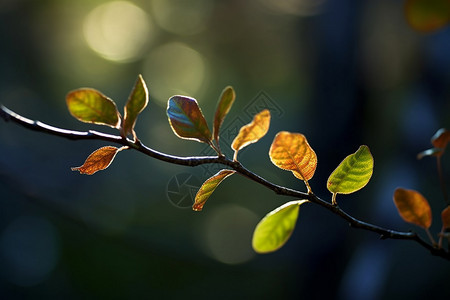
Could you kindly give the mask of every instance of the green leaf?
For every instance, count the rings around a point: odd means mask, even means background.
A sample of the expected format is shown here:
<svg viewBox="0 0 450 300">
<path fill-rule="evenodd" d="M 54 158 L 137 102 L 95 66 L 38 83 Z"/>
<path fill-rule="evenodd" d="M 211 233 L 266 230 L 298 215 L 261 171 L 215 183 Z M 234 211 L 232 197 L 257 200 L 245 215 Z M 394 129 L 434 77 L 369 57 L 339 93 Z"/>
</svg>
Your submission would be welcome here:
<svg viewBox="0 0 450 300">
<path fill-rule="evenodd" d="M 235 92 L 231 86 L 228 86 L 223 90 L 219 101 L 216 110 L 213 127 L 213 136 L 218 145 L 219 142 L 219 136 L 220 128 L 233 103 L 234 103 L 236 97 Z"/>
<path fill-rule="evenodd" d="M 82 88 L 69 92 L 66 97 L 66 102 L 70 113 L 77 119 L 83 122 L 110 126 L 116 128 L 120 128 L 120 115 L 114 102 L 109 98 L 97 90 L 88 88 Z"/>
<path fill-rule="evenodd" d="M 299 206 L 308 201 L 309 200 L 298 200 L 286 203 L 267 214 L 258 224 L 256 227 L 253 235 L 252 244 L 254 250 L 259 253 L 269 253 L 277 250 L 285 244 L 291 235 L 295 227 L 299 212 Z"/>
<path fill-rule="evenodd" d="M 181 138 L 194 140 L 206 143 L 211 145 L 211 133 L 196 100 L 186 96 L 180 96 L 172 96 L 168 101 L 167 113 L 171 127 L 175 134 Z"/>
<path fill-rule="evenodd" d="M 363 145 L 353 154 L 347 156 L 333 172 L 328 179 L 327 183 L 327 187 L 330 192 L 333 193 L 333 204 L 336 204 L 335 199 L 336 194 L 349 194 L 357 191 L 364 187 L 369 181 L 372 175 L 374 162 L 368 146 Z"/>
<path fill-rule="evenodd" d="M 221 182 L 226 178 L 236 172 L 232 170 L 223 169 L 205 181 L 196 194 L 195 201 L 192 207 L 194 211 L 201 211 L 204 205 L 210 196 Z"/>
<path fill-rule="evenodd" d="M 141 75 L 139 75 L 134 87 L 129 97 L 124 109 L 124 121 L 122 127 L 122 132 L 124 136 L 131 134 L 136 138 L 134 131 L 134 127 L 138 116 L 148 104 L 148 92 L 147 87 Z"/>
</svg>

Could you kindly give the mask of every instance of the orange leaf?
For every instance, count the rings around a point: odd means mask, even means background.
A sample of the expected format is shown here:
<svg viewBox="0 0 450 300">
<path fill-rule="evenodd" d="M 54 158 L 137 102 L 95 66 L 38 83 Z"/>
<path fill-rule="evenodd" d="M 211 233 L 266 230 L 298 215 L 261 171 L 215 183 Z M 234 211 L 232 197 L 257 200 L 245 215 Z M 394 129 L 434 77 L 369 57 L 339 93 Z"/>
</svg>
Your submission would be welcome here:
<svg viewBox="0 0 450 300">
<path fill-rule="evenodd" d="M 291 133 L 283 130 L 276 135 L 272 143 L 269 153 L 270 158 L 273 164 L 282 169 L 293 171 L 294 176 L 302 180 L 307 181 L 313 177 L 317 166 L 317 158 L 316 154 L 307 141 L 304 135 L 299 133 Z"/>
<path fill-rule="evenodd" d="M 106 169 L 111 163 L 115 157 L 118 152 L 128 147 L 123 147 L 119 148 L 111 146 L 106 146 L 101 148 L 100 148 L 95 151 L 91 154 L 88 157 L 82 166 L 76 167 L 71 168 L 72 171 L 78 171 L 83 174 L 91 175 L 98 171 Z"/>
<path fill-rule="evenodd" d="M 450 229 L 450 205 L 449 205 L 442 211 L 441 215 L 443 227 L 444 230 Z"/>
<path fill-rule="evenodd" d="M 409 24 L 413 29 L 424 32 L 431 32 L 439 29 L 445 26 L 449 23 L 450 19 L 450 1 L 446 0 L 406 0 L 405 5 L 405 12 L 406 18 Z"/>
<path fill-rule="evenodd" d="M 267 132 L 269 128 L 270 124 L 270 111 L 266 109 L 255 115 L 252 122 L 242 127 L 236 137 L 233 141 L 231 147 L 235 151 L 234 155 L 234 159 L 236 160 L 238 151 L 243 148 L 252 143 L 256 142 L 264 136 Z"/>
<path fill-rule="evenodd" d="M 448 131 L 444 128 L 442 128 L 438 130 L 431 139 L 431 143 L 432 143 L 434 147 L 439 148 L 443 150 L 445 149 L 447 145 L 450 141 L 450 131 Z"/>
<path fill-rule="evenodd" d="M 431 226 L 432 220 L 432 215 L 430 206 L 426 198 L 416 191 L 399 188 L 397 188 L 394 193 L 394 202 L 396 206 L 401 217 L 407 222 L 412 223 L 421 227 L 427 229 Z"/>
</svg>

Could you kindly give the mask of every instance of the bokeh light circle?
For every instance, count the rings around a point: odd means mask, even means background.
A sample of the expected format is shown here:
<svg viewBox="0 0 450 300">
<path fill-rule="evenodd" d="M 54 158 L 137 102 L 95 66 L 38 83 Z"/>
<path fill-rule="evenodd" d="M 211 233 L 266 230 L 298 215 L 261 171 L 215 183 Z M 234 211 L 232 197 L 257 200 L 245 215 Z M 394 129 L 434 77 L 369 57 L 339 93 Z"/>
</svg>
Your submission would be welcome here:
<svg viewBox="0 0 450 300">
<path fill-rule="evenodd" d="M 204 0 L 194 0 L 190 1 L 180 0 L 153 0 L 151 3 L 154 19 L 158 26 L 169 32 L 181 35 L 190 35 L 198 33 L 205 29 L 213 8 L 214 1 Z"/>
<path fill-rule="evenodd" d="M 210 212 L 210 216 L 204 225 L 205 230 L 204 235 L 204 243 L 210 255 L 220 262 L 227 264 L 239 264 L 244 263 L 252 259 L 256 255 L 251 246 L 253 230 L 258 222 L 258 218 L 255 213 L 241 206 L 233 204 L 227 204 L 214 211 Z"/>
<path fill-rule="evenodd" d="M 145 51 L 154 34 L 153 26 L 148 15 L 139 7 L 127 1 L 113 1 L 101 5 L 92 10 L 85 19 L 83 25 L 83 31 L 85 39 L 90 48 L 104 58 L 112 61 L 121 62 L 127 62 L 139 59 Z"/>
<path fill-rule="evenodd" d="M 202 56 L 199 52 L 184 44 L 176 42 L 165 44 L 154 49 L 149 55 L 145 61 L 143 74 L 149 86 L 151 97 L 162 105 L 166 105 L 168 98 L 176 94 L 191 96 L 198 96 L 197 94 L 200 90 L 205 80 L 206 74 L 206 65 Z"/>
</svg>

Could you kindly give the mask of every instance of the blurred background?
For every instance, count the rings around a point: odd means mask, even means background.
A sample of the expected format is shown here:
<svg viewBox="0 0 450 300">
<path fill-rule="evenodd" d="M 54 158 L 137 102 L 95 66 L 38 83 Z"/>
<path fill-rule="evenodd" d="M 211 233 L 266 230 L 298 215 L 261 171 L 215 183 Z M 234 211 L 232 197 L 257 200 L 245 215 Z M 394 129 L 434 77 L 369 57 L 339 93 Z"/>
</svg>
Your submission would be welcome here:
<svg viewBox="0 0 450 300">
<path fill-rule="evenodd" d="M 250 121 L 254 113 L 266 108 L 273 110 L 270 133 L 238 155 L 249 169 L 274 183 L 305 191 L 304 184 L 271 164 L 267 153 L 273 138 L 279 130 L 304 133 L 318 156 L 318 169 L 310 184 L 315 193 L 325 199 L 332 199 L 325 185 L 327 178 L 344 157 L 356 151 L 361 144 L 369 145 L 375 160 L 374 176 L 366 187 L 355 194 L 337 197 L 340 207 L 358 219 L 400 231 L 416 230 L 425 237 L 423 230 L 402 222 L 392 201 L 393 190 L 399 186 L 420 191 L 432 204 L 434 218 L 431 230 L 435 235 L 441 230 L 440 211 L 445 207 L 433 157 L 416 160 L 416 153 L 431 147 L 430 138 L 441 127 L 450 128 L 450 26 L 413 29 L 405 16 L 405 1 L 293 0 L 209 1 L 156 0 L 138 1 L 0 0 L 0 103 L 21 115 L 63 128 L 78 130 L 94 129 L 114 133 L 110 128 L 80 123 L 69 115 L 65 105 L 66 92 L 81 87 L 94 87 L 115 100 L 121 111 L 138 74 L 142 74 L 149 88 L 151 102 L 139 118 L 135 130 L 144 144 L 160 151 L 180 156 L 207 155 L 210 151 L 199 143 L 177 139 L 170 129 L 165 112 L 167 98 L 177 93 L 196 97 L 210 125 L 218 97 L 225 86 L 232 85 L 237 93 L 236 101 L 223 126 L 222 148 L 227 148 L 240 126 Z M 302 205 L 298 225 L 288 243 L 276 253 L 257 256 L 250 247 L 253 228 L 267 212 L 290 200 L 236 174 L 222 183 L 200 213 L 189 209 L 198 186 L 216 171 L 213 166 L 183 167 L 160 162 L 133 151 L 120 152 L 109 169 L 90 176 L 76 174 L 69 167 L 80 166 L 92 151 L 107 144 L 99 141 L 72 141 L 27 130 L 17 125 L 0 121 L 0 299 L 54 298 L 170 298 L 231 299 L 235 298 L 308 299 L 449 299 L 450 262 L 431 256 L 425 249 L 410 241 L 382 240 L 374 233 L 351 229 L 346 222 L 315 205 Z M 443 155 L 444 171 L 450 172 L 450 158 Z"/>
</svg>

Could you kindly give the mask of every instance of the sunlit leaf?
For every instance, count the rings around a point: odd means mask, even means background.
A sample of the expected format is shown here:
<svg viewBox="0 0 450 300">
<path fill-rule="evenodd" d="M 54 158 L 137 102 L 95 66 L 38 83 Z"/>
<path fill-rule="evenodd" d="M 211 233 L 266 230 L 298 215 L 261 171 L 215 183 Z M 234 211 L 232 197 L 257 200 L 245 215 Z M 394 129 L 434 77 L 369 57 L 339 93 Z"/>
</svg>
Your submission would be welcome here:
<svg viewBox="0 0 450 300">
<path fill-rule="evenodd" d="M 450 206 L 448 206 L 441 212 L 442 224 L 444 230 L 449 230 L 450 228 Z"/>
<path fill-rule="evenodd" d="M 98 171 L 106 169 L 111 163 L 115 157 L 118 152 L 127 148 L 128 147 L 123 147 L 119 148 L 111 146 L 107 146 L 100 148 L 95 151 L 91 154 L 88 157 L 82 166 L 78 167 L 73 167 L 71 171 L 78 171 L 83 174 L 91 175 Z"/>
<path fill-rule="evenodd" d="M 356 152 L 346 157 L 332 173 L 328 179 L 327 183 L 327 187 L 330 192 L 333 193 L 333 202 L 335 205 L 335 194 L 349 194 L 357 191 L 363 188 L 369 181 L 372 175 L 374 163 L 373 158 L 368 147 L 362 144 Z"/>
<path fill-rule="evenodd" d="M 214 119 L 213 132 L 213 136 L 217 143 L 218 143 L 219 139 L 219 136 L 220 128 L 233 103 L 234 103 L 236 95 L 232 87 L 228 86 L 223 90 L 219 101 L 216 110 Z"/>
<path fill-rule="evenodd" d="M 406 0 L 405 5 L 405 10 L 406 18 L 411 27 L 416 30 L 425 32 L 429 32 L 434 31 L 441 28 L 449 23 L 450 19 L 450 1 L 446 0 Z"/>
<path fill-rule="evenodd" d="M 435 133 L 431 140 L 431 144 L 432 143 L 434 147 L 439 148 L 443 150 L 445 149 L 447 145 L 450 141 L 450 131 L 448 131 L 444 128 L 441 128 Z"/>
<path fill-rule="evenodd" d="M 291 235 L 295 227 L 299 212 L 299 206 L 309 200 L 298 200 L 289 202 L 277 208 L 266 215 L 257 225 L 253 234 L 252 245 L 254 250 L 259 253 L 269 253 L 277 250 L 285 244 Z"/>
<path fill-rule="evenodd" d="M 147 105 L 148 103 L 148 92 L 147 87 L 141 75 L 139 75 L 134 87 L 129 97 L 124 109 L 124 119 L 122 127 L 122 131 L 125 136 L 132 133 L 134 134 L 134 127 L 138 116 Z"/>
<path fill-rule="evenodd" d="M 270 123 L 270 112 L 267 108 L 254 116 L 252 122 L 242 127 L 239 131 L 238 135 L 236 136 L 231 144 L 231 147 L 234 151 L 234 160 L 236 160 L 238 151 L 250 144 L 255 143 L 261 139 L 265 135 L 269 129 Z"/>
<path fill-rule="evenodd" d="M 176 135 L 181 138 L 194 140 L 210 144 L 211 142 L 211 134 L 206 121 L 198 105 L 197 101 L 193 98 L 185 96 L 172 96 L 168 101 L 167 113 L 171 127 Z"/>
<path fill-rule="evenodd" d="M 292 171 L 295 176 L 300 179 L 306 181 L 310 180 L 314 175 L 317 165 L 317 158 L 316 154 L 309 144 L 304 135 L 299 133 L 291 133 L 286 131 L 282 131 L 277 134 L 274 139 L 270 148 L 269 153 L 270 158 L 273 164 L 282 169 Z"/>
<path fill-rule="evenodd" d="M 233 141 L 231 147 L 235 151 L 234 155 L 234 159 L 236 160 L 238 151 L 243 148 L 252 143 L 256 142 L 264 136 L 268 131 L 270 124 L 270 111 L 266 109 L 255 115 L 251 123 L 246 125 L 241 128 L 238 134 Z"/>
<path fill-rule="evenodd" d="M 196 195 L 194 204 L 193 205 L 193 210 L 197 211 L 201 211 L 204 205 L 210 196 L 221 182 L 226 178 L 236 172 L 232 170 L 223 169 L 213 176 L 206 180 L 200 188 Z"/>
<path fill-rule="evenodd" d="M 120 115 L 115 104 L 111 99 L 94 89 L 86 88 L 82 88 L 69 92 L 66 97 L 66 101 L 69 111 L 74 117 L 83 122 L 96 124 L 107 125 L 118 129 L 120 125 Z"/>
<path fill-rule="evenodd" d="M 432 220 L 432 215 L 430 206 L 428 202 L 425 197 L 418 192 L 413 190 L 409 190 L 401 188 L 397 188 L 394 193 L 393 199 L 396 206 L 400 215 L 404 221 L 411 223 L 427 229 L 431 226 Z"/>
</svg>

